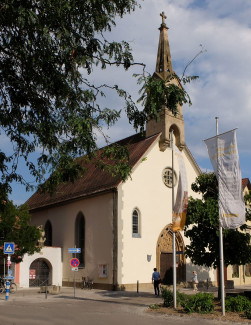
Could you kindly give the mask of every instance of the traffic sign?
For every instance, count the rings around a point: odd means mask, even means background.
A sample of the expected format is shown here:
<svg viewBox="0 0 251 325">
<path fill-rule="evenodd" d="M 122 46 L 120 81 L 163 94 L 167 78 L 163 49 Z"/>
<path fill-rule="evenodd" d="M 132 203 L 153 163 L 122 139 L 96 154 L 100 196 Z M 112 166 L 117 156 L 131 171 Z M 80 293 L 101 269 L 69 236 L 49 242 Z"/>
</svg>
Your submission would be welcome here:
<svg viewBox="0 0 251 325">
<path fill-rule="evenodd" d="M 76 258 L 72 258 L 70 262 L 71 266 L 74 267 L 74 268 L 79 266 L 79 260 Z"/>
<path fill-rule="evenodd" d="M 81 248 L 68 248 L 68 253 L 81 253 Z"/>
<path fill-rule="evenodd" d="M 15 245 L 14 242 L 4 242 L 4 254 L 8 254 L 10 255 L 14 254 L 15 249 L 14 248 Z"/>
<path fill-rule="evenodd" d="M 78 267 L 72 267 L 72 271 L 78 271 Z"/>
</svg>

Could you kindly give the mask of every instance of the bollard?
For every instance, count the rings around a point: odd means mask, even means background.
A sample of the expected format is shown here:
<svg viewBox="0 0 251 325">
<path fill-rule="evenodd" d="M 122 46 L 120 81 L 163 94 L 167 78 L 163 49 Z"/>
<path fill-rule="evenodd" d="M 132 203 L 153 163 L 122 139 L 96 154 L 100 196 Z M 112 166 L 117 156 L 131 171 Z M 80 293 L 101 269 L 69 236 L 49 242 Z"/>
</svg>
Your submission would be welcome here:
<svg viewBox="0 0 251 325">
<path fill-rule="evenodd" d="M 9 296 L 9 293 L 10 283 L 7 279 L 6 284 L 6 293 L 5 300 L 8 300 Z"/>
<path fill-rule="evenodd" d="M 137 293 L 139 293 L 139 280 L 137 280 Z"/>
</svg>

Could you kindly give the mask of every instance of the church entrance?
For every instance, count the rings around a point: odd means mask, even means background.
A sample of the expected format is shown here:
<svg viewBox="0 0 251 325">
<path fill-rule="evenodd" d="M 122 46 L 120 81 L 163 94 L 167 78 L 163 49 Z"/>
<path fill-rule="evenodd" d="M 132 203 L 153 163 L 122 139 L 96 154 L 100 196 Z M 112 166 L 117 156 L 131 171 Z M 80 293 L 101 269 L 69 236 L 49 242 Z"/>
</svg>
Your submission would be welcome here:
<svg viewBox="0 0 251 325">
<path fill-rule="evenodd" d="M 46 260 L 42 258 L 38 258 L 31 263 L 29 271 L 29 287 L 36 287 L 50 285 L 51 283 L 51 268 Z"/>
<path fill-rule="evenodd" d="M 157 267 L 160 272 L 161 279 L 163 283 L 169 285 L 173 284 L 173 255 L 172 251 L 173 247 L 173 238 L 172 225 L 170 224 L 162 230 L 157 243 Z M 186 281 L 186 274 L 185 263 L 184 248 L 185 248 L 183 239 L 179 231 L 176 234 L 176 265 L 175 265 L 177 273 L 176 274 L 177 279 L 177 283 L 184 282 Z"/>
</svg>

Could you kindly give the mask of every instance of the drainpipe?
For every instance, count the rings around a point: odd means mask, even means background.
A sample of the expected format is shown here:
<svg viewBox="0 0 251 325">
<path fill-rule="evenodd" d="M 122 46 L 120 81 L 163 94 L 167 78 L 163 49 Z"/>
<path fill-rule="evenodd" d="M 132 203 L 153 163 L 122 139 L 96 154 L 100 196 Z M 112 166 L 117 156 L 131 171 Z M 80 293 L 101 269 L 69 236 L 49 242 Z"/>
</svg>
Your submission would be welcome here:
<svg viewBox="0 0 251 325">
<path fill-rule="evenodd" d="M 113 280 L 112 284 L 113 288 L 111 288 L 115 291 L 117 290 L 118 282 L 117 276 L 118 258 L 118 191 L 116 187 L 113 191 Z"/>
</svg>

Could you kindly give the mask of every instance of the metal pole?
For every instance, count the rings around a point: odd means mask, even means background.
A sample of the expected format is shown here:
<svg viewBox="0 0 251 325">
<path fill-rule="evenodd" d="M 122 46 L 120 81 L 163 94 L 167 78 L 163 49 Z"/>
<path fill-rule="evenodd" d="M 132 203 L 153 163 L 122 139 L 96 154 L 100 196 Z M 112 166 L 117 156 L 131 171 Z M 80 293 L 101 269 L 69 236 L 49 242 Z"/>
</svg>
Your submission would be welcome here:
<svg viewBox="0 0 251 325">
<path fill-rule="evenodd" d="M 225 316 L 225 299 L 224 280 L 224 266 L 223 247 L 223 240 L 222 227 L 219 220 L 219 241 L 220 261 L 220 285 L 221 299 L 222 315 Z M 219 135 L 218 128 L 218 117 L 216 117 L 216 125 L 217 145 L 217 169 L 220 169 L 219 168 L 219 160 L 218 141 L 218 133 Z M 220 181 L 219 170 L 218 170 L 217 175 L 218 173 L 218 189 L 219 191 Z M 219 196 L 218 201 L 220 201 L 220 197 Z"/>
<path fill-rule="evenodd" d="M 74 271 L 74 299 L 75 297 L 76 283 L 75 279 L 76 280 L 75 278 L 77 277 L 75 277 L 76 271 Z"/>
<path fill-rule="evenodd" d="M 174 308 L 176 309 L 176 270 L 176 239 L 175 232 L 173 232 L 173 294 Z M 173 129 L 171 132 L 172 150 L 172 212 L 173 214 L 174 206 L 174 152 Z"/>
</svg>

